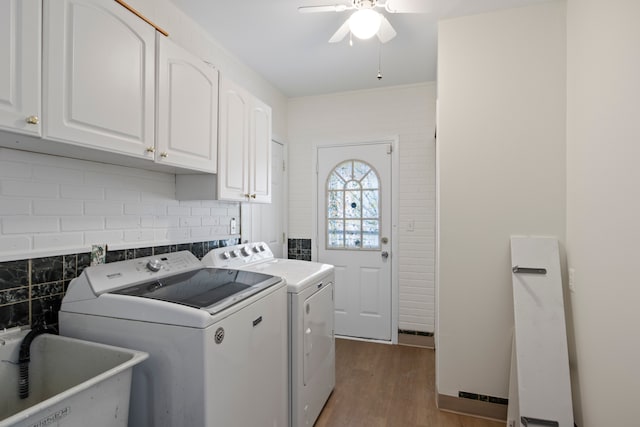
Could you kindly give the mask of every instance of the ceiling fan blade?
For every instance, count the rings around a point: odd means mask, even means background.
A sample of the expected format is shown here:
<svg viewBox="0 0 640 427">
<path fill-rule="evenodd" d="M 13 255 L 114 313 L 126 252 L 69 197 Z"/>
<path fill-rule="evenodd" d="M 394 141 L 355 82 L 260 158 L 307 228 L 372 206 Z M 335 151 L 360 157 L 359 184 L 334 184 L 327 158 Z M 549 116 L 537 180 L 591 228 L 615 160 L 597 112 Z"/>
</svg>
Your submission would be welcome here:
<svg viewBox="0 0 640 427">
<path fill-rule="evenodd" d="M 311 6 L 303 6 L 297 8 L 300 13 L 305 13 L 328 12 L 341 12 L 353 8 L 346 5 L 340 4 L 335 5 Z"/>
<path fill-rule="evenodd" d="M 349 19 L 347 19 L 342 25 L 334 34 L 331 38 L 330 37 L 329 43 L 336 43 L 341 41 L 350 32 L 349 23 Z"/>
<path fill-rule="evenodd" d="M 433 11 L 433 8 L 431 4 L 431 0 L 387 0 L 384 6 L 386 11 L 390 13 L 428 13 Z"/>
<path fill-rule="evenodd" d="M 379 29 L 377 35 L 381 43 L 385 43 L 389 41 L 395 37 L 397 33 L 396 32 L 386 17 L 382 16 L 381 24 Z"/>
</svg>

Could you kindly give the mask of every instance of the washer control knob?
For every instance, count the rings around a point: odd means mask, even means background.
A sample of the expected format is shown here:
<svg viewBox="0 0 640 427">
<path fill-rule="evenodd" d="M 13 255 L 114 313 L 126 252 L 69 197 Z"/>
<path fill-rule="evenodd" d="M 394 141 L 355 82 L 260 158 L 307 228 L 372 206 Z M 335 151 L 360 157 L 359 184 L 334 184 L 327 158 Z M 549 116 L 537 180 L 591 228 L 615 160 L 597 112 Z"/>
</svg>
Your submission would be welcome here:
<svg viewBox="0 0 640 427">
<path fill-rule="evenodd" d="M 257 253 L 260 252 L 260 248 L 259 250 L 258 245 L 254 245 L 253 248 L 253 252 Z"/>
<path fill-rule="evenodd" d="M 228 251 L 224 251 L 221 255 L 222 258 L 226 260 L 230 259 L 231 256 L 229 252 Z"/>
<path fill-rule="evenodd" d="M 240 251 L 236 249 L 237 250 L 233 250 L 232 252 L 232 256 L 235 257 L 239 257 L 240 255 Z"/>
<path fill-rule="evenodd" d="M 244 246 L 241 250 L 242 255 L 245 256 L 249 256 L 251 254 L 250 250 L 248 246 Z"/>
<path fill-rule="evenodd" d="M 262 244 L 259 245 L 259 250 L 262 252 L 266 250 L 264 245 Z"/>
<path fill-rule="evenodd" d="M 153 272 L 157 272 L 158 271 L 162 268 L 162 264 L 159 259 L 150 259 L 147 263 L 146 265 L 147 269 Z"/>
</svg>

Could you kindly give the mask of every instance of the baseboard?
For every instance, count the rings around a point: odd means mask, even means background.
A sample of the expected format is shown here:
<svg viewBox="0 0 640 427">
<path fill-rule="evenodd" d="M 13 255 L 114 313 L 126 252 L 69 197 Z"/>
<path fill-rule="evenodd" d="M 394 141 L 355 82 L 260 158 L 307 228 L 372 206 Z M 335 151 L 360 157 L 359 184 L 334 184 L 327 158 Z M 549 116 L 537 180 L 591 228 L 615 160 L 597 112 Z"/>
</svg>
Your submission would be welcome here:
<svg viewBox="0 0 640 427">
<path fill-rule="evenodd" d="M 452 412 L 500 421 L 506 421 L 507 417 L 507 405 L 494 403 L 480 400 L 475 400 L 440 394 L 436 394 L 436 404 L 439 409 Z"/>
<path fill-rule="evenodd" d="M 433 333 L 414 331 L 402 330 L 398 330 L 398 344 L 402 345 L 429 348 L 434 349 L 435 345 Z"/>
</svg>

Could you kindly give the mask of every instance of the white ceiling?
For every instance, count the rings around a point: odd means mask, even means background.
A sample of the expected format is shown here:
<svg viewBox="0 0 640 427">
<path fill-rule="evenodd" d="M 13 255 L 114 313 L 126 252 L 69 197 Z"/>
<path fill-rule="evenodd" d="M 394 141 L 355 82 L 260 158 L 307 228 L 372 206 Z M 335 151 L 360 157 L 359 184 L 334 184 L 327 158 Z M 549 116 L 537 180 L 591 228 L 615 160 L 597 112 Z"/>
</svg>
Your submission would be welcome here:
<svg viewBox="0 0 640 427">
<path fill-rule="evenodd" d="M 297 11 L 298 6 L 350 4 L 351 0 L 171 0 L 204 28 L 227 50 L 263 76 L 287 96 L 294 97 L 415 83 L 436 80 L 437 21 L 442 18 L 455 17 L 544 2 L 549 0 L 412 0 L 427 2 L 433 13 L 417 14 L 385 14 L 397 32 L 397 36 L 382 46 L 375 37 L 369 40 L 353 39 L 353 47 L 349 46 L 348 37 L 340 43 L 329 44 L 328 40 L 349 16 L 351 11 L 301 14 Z M 379 52 L 381 55 L 382 80 L 377 80 Z"/>
</svg>

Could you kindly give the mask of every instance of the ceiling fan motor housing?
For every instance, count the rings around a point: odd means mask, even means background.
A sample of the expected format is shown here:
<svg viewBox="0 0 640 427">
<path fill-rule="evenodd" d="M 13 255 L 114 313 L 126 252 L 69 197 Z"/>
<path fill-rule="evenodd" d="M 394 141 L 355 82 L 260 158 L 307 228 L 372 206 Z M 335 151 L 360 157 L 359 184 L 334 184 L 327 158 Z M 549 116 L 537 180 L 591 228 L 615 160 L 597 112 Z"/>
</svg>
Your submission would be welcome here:
<svg viewBox="0 0 640 427">
<path fill-rule="evenodd" d="M 353 0 L 353 6 L 357 9 L 372 9 L 376 7 L 377 5 L 377 0 Z"/>
</svg>

